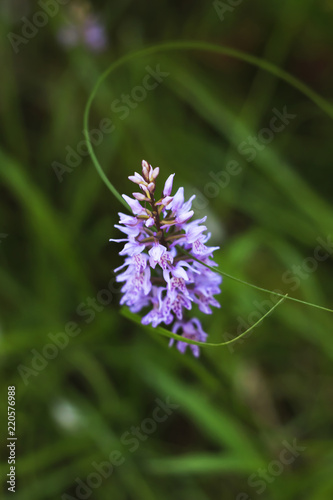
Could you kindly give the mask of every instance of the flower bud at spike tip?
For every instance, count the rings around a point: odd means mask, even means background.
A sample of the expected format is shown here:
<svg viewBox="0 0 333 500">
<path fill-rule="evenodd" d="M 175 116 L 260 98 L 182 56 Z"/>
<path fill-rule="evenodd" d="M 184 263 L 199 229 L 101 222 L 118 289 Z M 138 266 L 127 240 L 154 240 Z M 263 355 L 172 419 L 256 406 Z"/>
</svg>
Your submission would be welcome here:
<svg viewBox="0 0 333 500">
<path fill-rule="evenodd" d="M 172 189 L 173 183 L 173 179 L 175 175 L 176 174 L 173 174 L 169 176 L 165 184 L 163 192 L 164 197 L 169 196 L 170 196 Z"/>
<path fill-rule="evenodd" d="M 156 167 L 153 171 L 153 180 L 157 180 L 156 179 L 159 174 L 159 170 L 160 171 L 159 167 Z"/>
<path fill-rule="evenodd" d="M 150 165 L 144 160 L 142 162 L 142 173 L 145 180 L 148 181 L 149 179 L 149 169 Z"/>
<path fill-rule="evenodd" d="M 211 259 L 216 248 L 205 246 L 211 235 L 206 233 L 207 229 L 202 223 L 207 219 L 191 220 L 194 214 L 191 208 L 193 196 L 187 201 L 184 200 L 184 188 L 179 188 L 175 195 L 171 195 L 175 173 L 170 175 L 165 183 L 162 198 L 155 202 L 156 179 L 159 174 L 159 167 L 153 168 L 143 159 L 142 164 L 142 176 L 136 172 L 128 178 L 140 187 L 143 193 L 133 193 L 134 200 L 126 195 L 122 195 L 130 207 L 133 215 L 120 214 L 120 225 L 114 225 L 124 234 L 124 238 L 110 241 L 125 242 L 124 248 L 119 252 L 124 258 L 124 264 L 117 269 L 117 281 L 123 283 L 121 303 L 127 305 L 132 312 L 137 313 L 148 307 L 148 311 L 142 318 L 142 323 L 156 327 L 161 324 L 172 325 L 172 331 L 188 339 L 205 342 L 208 335 L 203 331 L 200 321 L 196 317 L 188 318 L 188 310 L 195 314 L 195 308 L 206 314 L 212 314 L 212 307 L 221 307 L 214 296 L 220 293 L 221 276 L 210 270 L 206 265 L 214 266 L 218 265 Z M 178 351 L 185 353 L 188 344 L 180 341 L 176 343 Z M 189 345 L 194 356 L 199 357 L 199 346 Z M 185 255 L 177 249 L 177 245 L 187 251 L 189 255 Z M 171 338 L 170 345 L 175 343 Z"/>
</svg>

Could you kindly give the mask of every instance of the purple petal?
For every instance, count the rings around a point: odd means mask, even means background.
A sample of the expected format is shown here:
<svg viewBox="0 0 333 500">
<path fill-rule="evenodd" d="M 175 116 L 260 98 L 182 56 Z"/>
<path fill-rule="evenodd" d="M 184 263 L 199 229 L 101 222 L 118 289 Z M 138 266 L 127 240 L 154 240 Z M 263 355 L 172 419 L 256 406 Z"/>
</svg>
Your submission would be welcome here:
<svg viewBox="0 0 333 500">
<path fill-rule="evenodd" d="M 171 195 L 173 185 L 173 181 L 175 174 L 171 174 L 168 178 L 165 184 L 163 191 L 163 196 L 166 197 Z"/>
<path fill-rule="evenodd" d="M 176 193 L 173 198 L 173 201 L 169 204 L 168 208 L 172 210 L 174 212 L 178 212 L 182 207 L 184 203 L 184 188 L 182 187 L 180 187 Z"/>
<path fill-rule="evenodd" d="M 144 209 L 137 200 L 134 200 L 127 196 L 128 195 L 123 194 L 122 196 L 126 202 L 127 202 L 131 209 L 134 214 L 136 215 L 145 213 L 145 211 Z"/>
</svg>

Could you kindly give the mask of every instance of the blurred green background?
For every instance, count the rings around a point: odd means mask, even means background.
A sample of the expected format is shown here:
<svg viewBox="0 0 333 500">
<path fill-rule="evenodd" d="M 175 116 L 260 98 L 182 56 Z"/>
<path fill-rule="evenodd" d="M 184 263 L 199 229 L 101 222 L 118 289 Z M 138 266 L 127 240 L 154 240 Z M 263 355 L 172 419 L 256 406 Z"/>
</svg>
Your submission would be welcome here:
<svg viewBox="0 0 333 500">
<path fill-rule="evenodd" d="M 168 340 L 153 334 L 119 315 L 119 289 L 112 270 L 122 263 L 117 245 L 107 241 L 120 235 L 113 226 L 123 208 L 100 180 L 84 148 L 82 126 L 85 103 L 100 74 L 113 62 L 126 53 L 169 40 L 201 40 L 235 48 L 270 61 L 299 79 L 330 101 L 333 81 L 332 39 L 333 5 L 332 0 L 234 1 L 219 2 L 161 1 L 156 3 L 128 0 L 113 2 L 38 2 L 1 0 L 1 82 L 0 105 L 1 126 L 0 173 L 2 187 L 0 219 L 0 259 L 2 400 L 1 471 L 4 498 L 13 494 L 7 490 L 7 387 L 15 385 L 17 415 L 16 498 L 22 500 L 91 498 L 95 500 L 206 499 L 330 500 L 333 496 L 332 369 L 332 315 L 287 301 L 246 338 L 230 347 L 201 349 L 200 360 L 168 348 Z M 215 257 L 222 270 L 258 285 L 332 308 L 332 246 L 330 239 L 333 223 L 332 188 L 332 119 L 296 89 L 275 76 L 236 59 L 200 51 L 168 51 L 130 60 L 111 74 L 98 91 L 91 110 L 90 130 L 95 129 L 96 154 L 110 180 L 122 194 L 133 191 L 127 176 L 139 169 L 142 158 L 161 169 L 160 188 L 168 174 L 176 173 L 174 188 L 185 186 L 186 199 L 196 192 L 196 216 L 207 215 L 213 243 L 221 246 Z M 201 319 L 212 343 L 230 339 L 257 320 L 277 300 L 225 278 L 219 298 L 222 308 Z M 100 47 L 92 46 L 84 27 L 94 14 L 99 16 L 89 36 L 101 38 Z M 64 30 L 73 34 L 72 46 L 61 43 Z M 41 4 L 47 4 L 50 13 L 46 21 Z M 283 121 L 271 119 L 284 113 Z M 162 410 L 168 402 L 174 407 Z"/>
</svg>

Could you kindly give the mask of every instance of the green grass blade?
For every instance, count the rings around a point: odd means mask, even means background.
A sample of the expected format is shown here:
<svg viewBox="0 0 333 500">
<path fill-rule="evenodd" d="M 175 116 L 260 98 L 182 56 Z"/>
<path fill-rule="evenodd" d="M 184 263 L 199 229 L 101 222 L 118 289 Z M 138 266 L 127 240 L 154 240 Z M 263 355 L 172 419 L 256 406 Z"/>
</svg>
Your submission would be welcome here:
<svg viewBox="0 0 333 500">
<path fill-rule="evenodd" d="M 314 91 L 309 87 L 292 75 L 271 63 L 262 59 L 230 47 L 203 42 L 189 41 L 174 41 L 166 43 L 159 44 L 129 53 L 112 63 L 99 78 L 89 97 L 85 108 L 83 121 L 84 125 L 84 134 L 86 141 L 88 150 L 94 165 L 98 173 L 105 184 L 115 197 L 127 208 L 127 204 L 105 174 L 96 156 L 91 143 L 89 135 L 89 116 L 92 103 L 100 86 L 109 75 L 117 68 L 133 59 L 154 54 L 161 52 L 176 51 L 185 51 L 192 50 L 216 53 L 234 58 L 248 63 L 264 70 L 274 75 L 288 83 L 306 96 L 333 119 L 333 106 L 325 99 Z"/>
<path fill-rule="evenodd" d="M 189 339 L 173 333 L 159 326 L 155 328 L 149 325 L 142 325 L 141 320 L 140 316 L 131 312 L 126 308 L 122 308 L 121 313 L 123 316 L 138 324 L 140 324 L 141 326 L 161 335 L 183 342 L 190 344 L 206 347 L 219 347 L 227 345 L 237 341 L 242 337 L 246 335 L 260 324 L 275 308 L 283 302 L 287 295 L 284 295 L 272 308 L 247 330 L 239 335 L 233 339 L 225 342 L 219 343 L 200 342 Z"/>
<path fill-rule="evenodd" d="M 308 302 L 292 297 L 287 294 L 285 295 L 263 288 L 240 279 L 233 276 L 208 265 L 196 258 L 192 255 L 182 248 L 177 246 L 179 250 L 190 257 L 194 260 L 200 263 L 209 269 L 223 276 L 250 287 L 269 294 L 300 303 L 307 306 L 333 313 L 333 310 Z"/>
</svg>

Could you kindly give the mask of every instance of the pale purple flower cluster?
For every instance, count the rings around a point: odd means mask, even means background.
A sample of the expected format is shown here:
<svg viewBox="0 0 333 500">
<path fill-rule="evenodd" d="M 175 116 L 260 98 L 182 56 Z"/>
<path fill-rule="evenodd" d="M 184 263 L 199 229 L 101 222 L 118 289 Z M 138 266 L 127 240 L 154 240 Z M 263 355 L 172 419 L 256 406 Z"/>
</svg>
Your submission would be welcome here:
<svg viewBox="0 0 333 500">
<path fill-rule="evenodd" d="M 74 4 L 70 12 L 70 22 L 59 29 L 57 37 L 60 43 L 65 46 L 71 48 L 80 45 L 86 45 L 91 50 L 95 52 L 103 51 L 108 46 L 108 41 L 106 31 L 104 26 L 97 16 L 96 16 L 83 7 Z"/>
<path fill-rule="evenodd" d="M 220 293 L 221 276 L 206 267 L 191 256 L 210 266 L 218 265 L 210 259 L 216 247 L 205 246 L 211 234 L 204 234 L 207 229 L 203 224 L 207 218 L 190 221 L 194 213 L 191 207 L 195 195 L 185 202 L 183 187 L 171 196 L 174 174 L 170 175 L 165 184 L 161 198 L 155 200 L 156 180 L 160 168 L 153 169 L 147 162 L 142 161 L 142 175 L 136 173 L 128 178 L 140 187 L 140 192 L 133 193 L 134 199 L 123 194 L 123 197 L 133 211 L 133 216 L 120 213 L 120 225 L 114 225 L 127 236 L 123 239 L 109 241 L 126 242 L 120 255 L 125 256 L 125 263 L 114 271 L 123 271 L 117 277 L 117 281 L 123 282 L 121 304 L 127 305 L 135 314 L 145 308 L 151 309 L 142 318 L 142 324 L 150 324 L 155 327 L 162 323 L 169 325 L 175 320 L 172 331 L 192 340 L 204 342 L 207 337 L 198 319 L 185 320 L 184 312 L 191 309 L 195 303 L 202 313 L 212 314 L 211 306 L 220 307 L 219 303 L 213 296 Z M 183 354 L 189 344 L 184 342 L 177 342 L 177 347 Z M 194 355 L 199 356 L 199 346 L 190 345 Z M 183 247 L 190 255 L 185 254 L 176 247 Z M 174 344 L 172 338 L 169 345 Z"/>
</svg>

